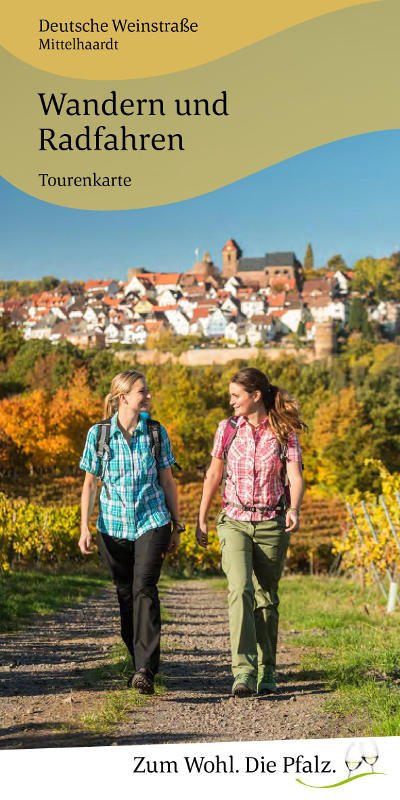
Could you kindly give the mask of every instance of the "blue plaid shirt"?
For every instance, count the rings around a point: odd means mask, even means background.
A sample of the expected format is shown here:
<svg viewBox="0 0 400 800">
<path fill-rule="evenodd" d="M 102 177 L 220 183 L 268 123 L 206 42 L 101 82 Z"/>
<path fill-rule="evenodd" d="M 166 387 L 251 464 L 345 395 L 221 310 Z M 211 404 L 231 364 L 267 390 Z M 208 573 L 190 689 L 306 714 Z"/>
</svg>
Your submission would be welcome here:
<svg viewBox="0 0 400 800">
<path fill-rule="evenodd" d="M 97 525 L 99 531 L 120 539 L 136 540 L 147 531 L 167 524 L 170 520 L 170 514 L 166 504 L 164 493 L 158 481 L 156 461 L 151 451 L 151 440 L 146 421 L 146 415 L 140 414 L 138 424 L 132 435 L 130 446 L 117 423 L 117 413 L 111 419 L 109 447 L 109 456 L 104 452 L 101 460 L 96 454 L 99 423 L 89 429 L 83 454 L 80 463 L 80 468 L 102 478 Z M 160 426 L 161 442 L 159 469 L 166 468 L 176 463 L 165 427 Z"/>
</svg>

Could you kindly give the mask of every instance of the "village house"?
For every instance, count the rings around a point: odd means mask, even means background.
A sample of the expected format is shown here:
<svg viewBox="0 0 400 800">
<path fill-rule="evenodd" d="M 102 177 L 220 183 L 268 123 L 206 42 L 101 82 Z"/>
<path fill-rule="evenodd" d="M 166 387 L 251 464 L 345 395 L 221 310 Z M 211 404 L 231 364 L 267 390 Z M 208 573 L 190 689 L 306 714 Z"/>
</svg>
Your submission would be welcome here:
<svg viewBox="0 0 400 800">
<path fill-rule="evenodd" d="M 113 279 L 107 280 L 91 280 L 87 281 L 84 285 L 84 293 L 89 296 L 100 295 L 108 295 L 112 296 L 116 295 L 119 290 L 119 282 Z"/>
<path fill-rule="evenodd" d="M 198 307 L 194 309 L 191 321 L 190 329 L 190 333 L 195 335 L 199 334 L 204 335 L 204 327 L 208 324 L 205 322 L 208 318 L 209 314 L 209 310 L 206 308 L 200 308 Z"/>
<path fill-rule="evenodd" d="M 199 323 L 204 335 L 209 338 L 220 338 L 225 337 L 225 333 L 228 320 L 226 316 L 220 308 L 216 308 L 213 312 L 208 312 L 208 316 L 199 318 Z"/>
<path fill-rule="evenodd" d="M 105 327 L 104 331 L 105 339 L 106 344 L 112 344 L 117 342 L 121 340 L 123 336 L 123 330 L 121 325 L 113 322 L 109 322 Z"/>
<path fill-rule="evenodd" d="M 189 320 L 192 320 L 193 315 L 194 311 L 197 306 L 197 303 L 190 300 L 189 298 L 182 296 L 177 302 L 178 306 Z"/>
<path fill-rule="evenodd" d="M 180 335 L 187 335 L 190 331 L 190 321 L 176 303 L 175 305 L 169 306 L 162 308 L 163 313 L 168 322 L 175 334 Z"/>
<path fill-rule="evenodd" d="M 249 319 L 255 315 L 261 315 L 264 313 L 266 306 L 265 298 L 261 295 L 253 291 L 248 297 L 241 300 L 240 305 L 240 310 L 243 315 Z"/>
<path fill-rule="evenodd" d="M 247 321 L 243 319 L 237 320 L 231 319 L 227 324 L 225 330 L 225 339 L 235 342 L 237 346 L 242 346 L 246 343 Z"/>
<path fill-rule="evenodd" d="M 180 291 L 174 290 L 167 288 L 160 292 L 157 296 L 157 303 L 159 307 L 168 306 L 172 305 L 177 304 L 182 297 L 182 293 Z"/>
<path fill-rule="evenodd" d="M 24 338 L 28 340 L 31 339 L 37 339 L 41 340 L 46 339 L 51 339 L 53 333 L 57 322 L 57 317 L 52 312 L 48 312 L 44 310 L 41 310 L 36 313 L 35 317 L 28 317 L 23 323 Z"/>
<path fill-rule="evenodd" d="M 370 310 L 369 316 L 370 320 L 379 324 L 383 332 L 390 338 L 397 336 L 400 332 L 400 304 L 393 301 L 382 301 L 374 308 Z"/>
<path fill-rule="evenodd" d="M 308 296 L 305 306 L 311 314 L 313 319 L 316 323 L 328 322 L 330 320 L 335 320 L 340 321 L 344 325 L 347 320 L 347 304 L 342 300 L 337 299 L 333 300 L 322 296 Z"/>
<path fill-rule="evenodd" d="M 145 326 L 145 322 L 133 322 L 123 325 L 123 335 L 121 341 L 122 344 L 127 345 L 137 345 L 142 347 L 145 345 L 148 335 Z"/>
</svg>

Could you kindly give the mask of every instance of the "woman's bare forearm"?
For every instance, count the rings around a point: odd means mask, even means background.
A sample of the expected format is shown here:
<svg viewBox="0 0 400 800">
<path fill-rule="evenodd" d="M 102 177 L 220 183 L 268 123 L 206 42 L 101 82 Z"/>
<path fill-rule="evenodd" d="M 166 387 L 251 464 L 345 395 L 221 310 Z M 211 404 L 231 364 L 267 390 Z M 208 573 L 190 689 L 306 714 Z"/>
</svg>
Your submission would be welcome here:
<svg viewBox="0 0 400 800">
<path fill-rule="evenodd" d="M 223 471 L 223 462 L 214 458 L 206 473 L 204 480 L 201 500 L 199 510 L 199 525 L 207 524 L 206 523 L 208 513 L 211 502 L 220 484 Z"/>
<path fill-rule="evenodd" d="M 295 462 L 289 462 L 287 466 L 288 475 L 290 492 L 290 505 L 299 512 L 300 508 L 304 492 L 304 483 L 300 465 Z"/>
<path fill-rule="evenodd" d="M 172 521 L 177 521 L 179 518 L 178 496 L 176 483 L 173 476 L 170 468 L 167 468 L 160 471 L 160 484 L 164 492 L 166 503 L 169 511 L 171 515 Z"/>
<path fill-rule="evenodd" d="M 89 528 L 89 523 L 93 512 L 97 491 L 97 478 L 89 473 L 86 473 L 86 476 L 82 490 L 81 501 L 81 531 L 87 531 Z"/>
</svg>

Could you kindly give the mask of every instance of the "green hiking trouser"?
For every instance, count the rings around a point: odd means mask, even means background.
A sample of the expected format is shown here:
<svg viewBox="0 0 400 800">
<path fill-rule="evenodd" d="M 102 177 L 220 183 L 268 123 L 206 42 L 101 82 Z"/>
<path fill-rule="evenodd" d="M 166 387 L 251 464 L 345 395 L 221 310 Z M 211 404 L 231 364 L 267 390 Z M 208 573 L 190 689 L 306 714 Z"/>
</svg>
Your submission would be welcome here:
<svg viewBox="0 0 400 800">
<path fill-rule="evenodd" d="M 232 659 L 232 671 L 234 676 L 245 673 L 256 676 L 262 674 L 265 669 L 274 669 L 276 664 L 276 655 L 279 612 L 278 584 L 281 576 L 290 536 L 285 530 L 285 515 L 273 519 L 256 522 L 245 522 L 233 520 L 221 511 L 217 519 L 217 530 L 221 546 L 222 560 L 222 568 L 228 579 L 228 589 L 229 623 Z"/>
</svg>

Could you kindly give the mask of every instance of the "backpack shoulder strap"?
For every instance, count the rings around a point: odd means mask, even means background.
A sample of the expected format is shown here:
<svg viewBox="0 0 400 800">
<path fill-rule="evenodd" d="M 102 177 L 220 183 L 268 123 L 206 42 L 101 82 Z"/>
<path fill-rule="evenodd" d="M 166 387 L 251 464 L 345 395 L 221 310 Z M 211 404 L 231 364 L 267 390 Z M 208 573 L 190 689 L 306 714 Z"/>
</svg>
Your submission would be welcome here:
<svg viewBox="0 0 400 800">
<path fill-rule="evenodd" d="M 98 427 L 96 445 L 96 452 L 97 456 L 101 459 L 105 450 L 107 451 L 109 443 L 110 437 L 111 421 L 111 417 L 106 419 L 105 419 L 98 423 Z"/>
<path fill-rule="evenodd" d="M 161 454 L 161 434 L 160 425 L 159 421 L 149 418 L 147 420 L 147 426 L 150 438 L 151 444 L 151 451 L 156 461 L 157 469 L 157 473 L 159 476 L 159 465 Z"/>
<path fill-rule="evenodd" d="M 225 428 L 223 435 L 222 444 L 223 449 L 222 456 L 224 462 L 223 467 L 223 472 L 221 482 L 221 487 L 222 495 L 224 495 L 227 476 L 227 458 L 229 449 L 236 435 L 237 431 L 237 416 L 232 416 L 227 420 Z"/>
<path fill-rule="evenodd" d="M 160 422 L 151 418 L 147 418 L 147 425 L 151 443 L 151 452 L 155 459 L 156 463 L 157 470 L 157 474 L 158 480 L 160 473 L 161 447 L 161 429 Z M 180 470 L 182 469 L 176 461 L 173 466 Z"/>
<path fill-rule="evenodd" d="M 234 438 L 235 438 L 237 431 L 237 417 L 232 415 L 227 421 L 223 435 L 222 444 L 223 452 L 223 456 L 224 460 L 226 460 L 228 452 Z"/>
</svg>

